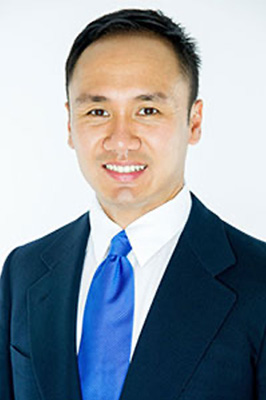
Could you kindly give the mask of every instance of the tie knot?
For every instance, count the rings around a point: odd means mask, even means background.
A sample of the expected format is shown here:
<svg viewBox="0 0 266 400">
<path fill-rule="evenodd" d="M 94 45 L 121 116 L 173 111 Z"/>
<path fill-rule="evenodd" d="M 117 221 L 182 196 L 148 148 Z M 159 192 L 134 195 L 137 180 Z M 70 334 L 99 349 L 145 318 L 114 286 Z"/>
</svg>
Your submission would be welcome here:
<svg viewBox="0 0 266 400">
<path fill-rule="evenodd" d="M 110 245 L 109 255 L 123 256 L 126 257 L 132 248 L 129 241 L 125 231 L 124 230 L 120 232 L 115 236 L 113 238 L 111 241 L 111 247 Z"/>
</svg>

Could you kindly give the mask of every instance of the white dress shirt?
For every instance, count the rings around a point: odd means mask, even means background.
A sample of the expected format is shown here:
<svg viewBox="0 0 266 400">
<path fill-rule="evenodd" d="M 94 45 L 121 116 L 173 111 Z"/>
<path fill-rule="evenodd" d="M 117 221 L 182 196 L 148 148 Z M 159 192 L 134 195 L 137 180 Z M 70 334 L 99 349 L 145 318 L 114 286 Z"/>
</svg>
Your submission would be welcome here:
<svg viewBox="0 0 266 400">
<path fill-rule="evenodd" d="M 132 247 L 128 257 L 134 271 L 135 295 L 135 303 L 131 352 L 131 359 L 135 349 L 137 341 L 143 326 L 152 302 L 172 254 L 186 223 L 190 212 L 192 203 L 190 194 L 186 184 L 174 198 L 155 209 L 145 214 L 130 224 L 125 230 Z M 105 213 L 95 197 L 90 213 L 90 221 L 91 229 L 87 246 L 83 269 L 79 296 L 77 326 L 77 353 L 79 348 L 81 338 L 83 315 L 88 292 L 94 273 L 101 262 L 105 259 L 109 249 L 110 241 L 122 228 L 111 220 Z"/>
</svg>

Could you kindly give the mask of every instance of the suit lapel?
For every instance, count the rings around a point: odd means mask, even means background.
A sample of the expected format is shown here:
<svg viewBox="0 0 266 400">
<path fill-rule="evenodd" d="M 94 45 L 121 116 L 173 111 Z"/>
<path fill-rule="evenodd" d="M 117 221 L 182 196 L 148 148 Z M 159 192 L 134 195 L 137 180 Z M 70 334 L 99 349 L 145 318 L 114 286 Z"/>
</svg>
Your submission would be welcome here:
<svg viewBox="0 0 266 400">
<path fill-rule="evenodd" d="M 234 257 L 224 232 L 222 222 L 208 210 L 192 194 L 193 202 L 192 210 L 186 226 L 164 275 L 145 323 L 132 360 L 121 396 L 121 400 L 143 400 L 149 398 L 155 400 L 179 398 L 196 370 L 227 316 L 230 312 L 236 300 L 235 294 L 216 279 L 216 275 L 222 272 L 234 263 Z"/>
<path fill-rule="evenodd" d="M 32 357 L 36 377 L 44 399 L 73 399 L 77 400 L 81 399 L 76 358 L 76 321 L 78 294 L 81 274 L 89 230 L 88 214 L 84 214 L 80 219 L 64 228 L 63 232 L 42 255 L 42 261 L 47 265 L 47 273 L 38 280 L 28 291 L 28 312 Z"/>
</svg>

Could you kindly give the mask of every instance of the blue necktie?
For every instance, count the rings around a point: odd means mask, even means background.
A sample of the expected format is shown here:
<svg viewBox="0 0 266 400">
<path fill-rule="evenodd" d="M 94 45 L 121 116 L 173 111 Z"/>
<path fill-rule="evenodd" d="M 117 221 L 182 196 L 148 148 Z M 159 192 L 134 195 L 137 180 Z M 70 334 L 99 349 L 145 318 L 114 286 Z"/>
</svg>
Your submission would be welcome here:
<svg viewBox="0 0 266 400">
<path fill-rule="evenodd" d="M 131 247 L 124 229 L 112 239 L 110 249 L 106 259 L 98 267 L 93 278 L 86 302 L 83 320 L 83 327 L 80 347 L 78 357 L 79 373 L 83 400 L 118 400 L 120 396 L 130 360 L 134 307 L 134 275 L 132 266 L 126 257 Z"/>
</svg>

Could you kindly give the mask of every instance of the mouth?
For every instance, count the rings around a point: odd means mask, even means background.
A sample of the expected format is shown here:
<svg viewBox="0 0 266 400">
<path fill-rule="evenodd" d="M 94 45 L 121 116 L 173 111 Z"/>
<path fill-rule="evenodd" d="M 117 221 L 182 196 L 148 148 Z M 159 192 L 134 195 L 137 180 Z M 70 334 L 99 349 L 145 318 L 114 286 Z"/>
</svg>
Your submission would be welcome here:
<svg viewBox="0 0 266 400">
<path fill-rule="evenodd" d="M 124 174 L 125 173 L 132 173 L 142 171 L 147 168 L 147 165 L 143 164 L 131 164 L 125 165 L 119 164 L 115 164 L 107 163 L 109 164 L 104 164 L 104 168 L 110 171 L 115 171 L 115 172 Z"/>
<path fill-rule="evenodd" d="M 144 173 L 148 166 L 147 164 L 143 164 L 131 162 L 132 163 L 126 162 L 128 163 L 107 163 L 103 165 L 103 167 L 109 176 L 114 179 L 118 181 L 127 182 L 129 182 L 136 179 L 142 175 Z"/>
</svg>

